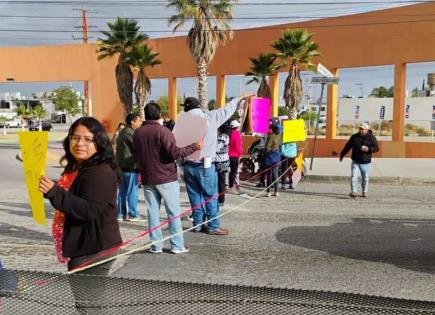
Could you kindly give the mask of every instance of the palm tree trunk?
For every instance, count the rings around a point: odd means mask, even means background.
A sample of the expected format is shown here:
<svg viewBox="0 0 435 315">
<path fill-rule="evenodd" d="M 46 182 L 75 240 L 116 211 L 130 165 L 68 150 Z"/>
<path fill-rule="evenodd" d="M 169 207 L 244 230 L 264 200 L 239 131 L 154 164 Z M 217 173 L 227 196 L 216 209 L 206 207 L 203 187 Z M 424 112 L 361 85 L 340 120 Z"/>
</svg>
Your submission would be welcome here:
<svg viewBox="0 0 435 315">
<path fill-rule="evenodd" d="M 263 78 L 261 81 L 261 82 L 257 91 L 257 96 L 260 97 L 267 98 L 271 99 L 271 93 L 270 88 L 266 79 L 267 78 Z"/>
<path fill-rule="evenodd" d="M 207 111 L 208 111 L 207 94 L 207 65 L 206 61 L 203 59 L 197 64 L 198 86 L 198 98 L 201 105 L 202 110 Z"/>
<path fill-rule="evenodd" d="M 137 78 L 135 85 L 134 90 L 136 97 L 137 102 L 139 105 L 140 111 L 140 115 L 143 121 L 145 119 L 144 110 L 144 106 L 145 106 L 149 96 L 151 89 L 151 83 L 149 79 L 146 75 L 144 69 L 140 69 Z"/>
<path fill-rule="evenodd" d="M 299 111 L 300 102 L 301 102 L 303 94 L 302 87 L 302 82 L 300 76 L 300 72 L 299 68 L 297 64 L 291 64 L 289 69 L 289 73 L 287 78 L 285 82 L 284 95 L 285 104 L 288 110 L 289 114 L 289 119 L 296 119 Z"/>
<path fill-rule="evenodd" d="M 133 107 L 133 100 L 132 96 L 133 92 L 133 74 L 130 68 L 130 66 L 122 62 L 119 62 L 116 67 L 116 79 L 119 97 L 122 104 L 124 108 L 124 115 L 126 115 L 132 111 Z"/>
</svg>

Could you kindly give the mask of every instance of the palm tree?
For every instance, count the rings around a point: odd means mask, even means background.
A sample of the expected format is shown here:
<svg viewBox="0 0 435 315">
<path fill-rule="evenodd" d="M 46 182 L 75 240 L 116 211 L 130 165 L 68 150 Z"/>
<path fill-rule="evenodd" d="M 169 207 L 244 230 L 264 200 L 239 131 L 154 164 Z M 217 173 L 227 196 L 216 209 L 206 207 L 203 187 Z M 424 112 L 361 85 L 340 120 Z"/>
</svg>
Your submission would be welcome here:
<svg viewBox="0 0 435 315">
<path fill-rule="evenodd" d="M 119 54 L 118 61 L 115 72 L 119 97 L 124 107 L 124 114 L 130 113 L 132 110 L 133 101 L 132 97 L 133 91 L 133 74 L 129 66 L 125 61 L 126 56 L 129 52 L 149 37 L 146 34 L 139 32 L 140 27 L 137 25 L 137 21 L 131 19 L 118 17 L 114 23 L 107 23 L 110 30 L 100 32 L 107 38 L 103 39 L 99 38 L 97 42 L 98 46 L 97 52 L 99 53 L 98 60 L 99 60 Z"/>
<path fill-rule="evenodd" d="M 42 131 L 42 118 L 46 117 L 48 114 L 46 110 L 44 109 L 42 105 L 39 105 L 35 106 L 32 112 L 32 115 L 38 119 L 39 127 L 39 131 Z"/>
<path fill-rule="evenodd" d="M 134 68 L 139 70 L 134 89 L 136 100 L 139 105 L 141 118 L 144 119 L 144 107 L 151 91 L 151 82 L 145 72 L 145 68 L 150 66 L 152 67 L 156 65 L 161 64 L 161 61 L 156 58 L 160 53 L 155 53 L 146 45 L 137 46 L 132 49 L 126 56 L 125 62 Z"/>
<path fill-rule="evenodd" d="M 251 64 L 252 64 L 249 72 L 246 72 L 245 76 L 252 76 L 252 78 L 246 83 L 247 85 L 255 82 L 259 84 L 259 87 L 257 91 L 257 97 L 271 98 L 271 93 L 270 88 L 268 84 L 267 77 L 276 72 L 279 68 L 283 66 L 282 64 L 274 64 L 277 57 L 275 54 L 269 53 L 262 53 L 256 58 L 250 58 Z"/>
<path fill-rule="evenodd" d="M 271 46 L 278 51 L 277 56 L 284 60 L 288 60 L 289 64 L 289 71 L 288 76 L 285 82 L 284 93 L 283 97 L 284 97 L 286 107 L 288 110 L 290 119 L 296 119 L 300 104 L 303 96 L 302 83 L 300 75 L 300 67 L 303 66 L 310 70 L 314 68 L 314 66 L 311 62 L 312 58 L 319 55 L 318 49 L 318 45 L 312 41 L 313 34 L 308 32 L 306 29 L 296 29 L 294 30 L 286 30 L 281 37 Z"/>
<path fill-rule="evenodd" d="M 188 45 L 194 60 L 197 65 L 198 85 L 198 97 L 203 110 L 207 110 L 207 69 L 214 56 L 219 44 L 225 44 L 226 40 L 232 38 L 232 30 L 227 22 L 232 19 L 232 10 L 233 6 L 239 0 L 169 0 L 168 7 L 175 7 L 177 14 L 171 16 L 169 20 L 169 24 L 174 26 L 174 32 L 182 27 L 188 19 L 193 19 L 193 24 L 189 31 L 187 38 Z"/>
<path fill-rule="evenodd" d="M 22 131 L 24 131 L 24 123 L 23 121 L 31 118 L 31 111 L 25 106 L 23 102 L 22 101 L 16 109 L 17 116 L 21 117 L 20 118 L 20 120 Z"/>
</svg>

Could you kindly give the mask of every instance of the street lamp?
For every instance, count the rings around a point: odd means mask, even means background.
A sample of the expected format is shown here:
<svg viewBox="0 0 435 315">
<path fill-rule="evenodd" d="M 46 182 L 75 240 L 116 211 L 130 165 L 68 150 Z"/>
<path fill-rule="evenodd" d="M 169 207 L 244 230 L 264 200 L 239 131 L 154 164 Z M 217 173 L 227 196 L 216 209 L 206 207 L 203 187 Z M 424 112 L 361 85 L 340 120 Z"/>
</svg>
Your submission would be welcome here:
<svg viewBox="0 0 435 315">
<path fill-rule="evenodd" d="M 360 91 L 361 93 L 360 98 L 363 98 L 363 83 L 355 83 L 355 85 L 360 87 Z"/>
</svg>

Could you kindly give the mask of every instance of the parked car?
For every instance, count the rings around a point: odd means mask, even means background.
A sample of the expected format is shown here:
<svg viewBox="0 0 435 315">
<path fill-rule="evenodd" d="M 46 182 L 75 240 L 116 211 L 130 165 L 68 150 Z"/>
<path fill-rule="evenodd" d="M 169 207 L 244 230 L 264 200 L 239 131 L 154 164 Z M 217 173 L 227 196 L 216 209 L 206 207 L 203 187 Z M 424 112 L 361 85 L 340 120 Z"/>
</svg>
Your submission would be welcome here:
<svg viewBox="0 0 435 315">
<path fill-rule="evenodd" d="M 9 120 L 11 121 L 6 121 L 5 124 L 7 128 L 17 128 L 21 127 L 21 125 L 20 121 L 14 120 Z"/>
<path fill-rule="evenodd" d="M 39 131 L 39 121 L 35 120 L 31 120 L 29 121 L 28 122 L 28 127 L 29 131 Z M 51 131 L 53 128 L 50 122 L 48 121 L 42 121 L 42 131 Z"/>
<path fill-rule="evenodd" d="M 326 118 L 322 117 L 319 118 L 319 123 L 318 128 L 321 129 L 326 129 Z"/>
</svg>

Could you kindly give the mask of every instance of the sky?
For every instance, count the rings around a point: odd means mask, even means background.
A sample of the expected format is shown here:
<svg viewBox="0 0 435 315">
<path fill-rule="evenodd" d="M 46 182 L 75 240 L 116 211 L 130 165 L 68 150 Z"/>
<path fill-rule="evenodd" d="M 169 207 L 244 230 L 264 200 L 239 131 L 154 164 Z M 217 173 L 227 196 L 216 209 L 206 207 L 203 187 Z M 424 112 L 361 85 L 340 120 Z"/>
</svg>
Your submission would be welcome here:
<svg viewBox="0 0 435 315">
<path fill-rule="evenodd" d="M 137 19 L 142 31 L 153 38 L 183 35 L 185 31 L 173 33 L 167 22 L 169 16 L 175 12 L 172 8 L 166 8 L 166 0 L 91 0 L 85 1 L 77 0 L 0 0 L 0 47 L 51 45 L 70 43 L 78 43 L 82 42 L 81 25 L 81 10 L 87 10 L 89 30 L 89 41 L 94 42 L 100 35 L 100 31 L 107 29 L 106 23 L 115 20 L 117 16 Z M 286 23 L 358 13 L 417 3 L 425 1 L 399 0 L 322 0 L 241 0 L 234 8 L 234 19 L 231 24 L 232 28 L 238 29 Z M 367 96 L 373 88 L 380 85 L 391 86 L 393 81 L 393 66 L 383 66 L 358 69 L 343 69 L 340 73 L 339 95 Z M 80 91 L 84 90 L 81 82 L 55 82 L 30 84 L 14 83 L 0 83 L 0 92 L 19 92 L 28 96 L 36 92 L 49 91 L 63 85 L 69 85 Z M 408 90 L 420 87 L 428 72 L 435 72 L 435 63 L 408 65 Z M 229 76 L 227 80 L 227 95 L 234 96 L 246 91 L 256 91 L 257 85 L 246 86 L 247 79 L 242 76 Z M 195 95 L 196 87 L 195 79 L 184 78 L 178 81 L 178 94 L 183 95 Z M 152 100 L 166 94 L 167 84 L 165 80 L 153 80 Z M 209 78 L 209 100 L 215 97 L 215 79 Z M 311 94 L 316 95 L 317 87 L 312 87 Z M 309 73 L 303 73 L 303 80 L 307 80 Z M 284 82 L 286 74 L 282 74 L 280 82 Z M 311 93 L 308 84 L 305 89 L 307 94 Z"/>
</svg>

